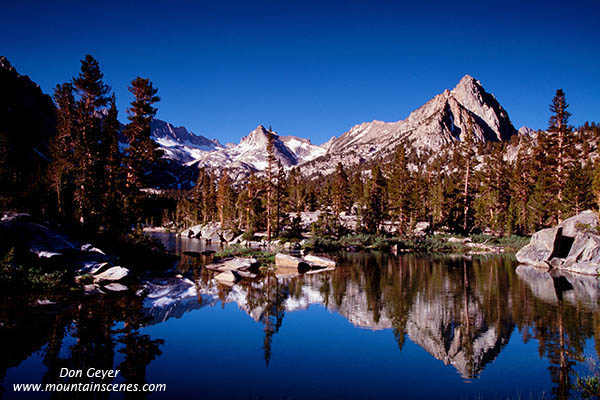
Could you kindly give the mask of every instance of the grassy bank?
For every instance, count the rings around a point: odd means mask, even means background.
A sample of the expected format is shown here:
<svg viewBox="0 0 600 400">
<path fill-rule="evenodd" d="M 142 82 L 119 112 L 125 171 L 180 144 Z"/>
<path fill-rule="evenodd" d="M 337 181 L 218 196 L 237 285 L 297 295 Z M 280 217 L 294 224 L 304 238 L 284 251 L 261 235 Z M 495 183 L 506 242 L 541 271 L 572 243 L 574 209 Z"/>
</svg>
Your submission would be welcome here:
<svg viewBox="0 0 600 400">
<path fill-rule="evenodd" d="M 227 247 L 220 251 L 214 254 L 215 259 L 220 259 L 230 257 L 251 257 L 257 259 L 257 260 L 261 266 L 266 266 L 274 264 L 275 260 L 275 252 L 254 248 L 247 247 L 240 245 L 236 244 Z"/>
<path fill-rule="evenodd" d="M 514 235 L 506 237 L 497 237 L 486 235 L 473 235 L 468 237 L 442 234 L 416 237 L 398 237 L 360 234 L 344 236 L 338 239 L 334 238 L 318 237 L 307 240 L 304 245 L 305 249 L 320 251 L 353 250 L 353 251 L 373 249 L 378 250 L 389 250 L 394 249 L 399 252 L 424 252 L 455 253 L 459 254 L 480 251 L 502 251 L 511 253 L 517 251 L 529 242 L 529 238 Z"/>
</svg>

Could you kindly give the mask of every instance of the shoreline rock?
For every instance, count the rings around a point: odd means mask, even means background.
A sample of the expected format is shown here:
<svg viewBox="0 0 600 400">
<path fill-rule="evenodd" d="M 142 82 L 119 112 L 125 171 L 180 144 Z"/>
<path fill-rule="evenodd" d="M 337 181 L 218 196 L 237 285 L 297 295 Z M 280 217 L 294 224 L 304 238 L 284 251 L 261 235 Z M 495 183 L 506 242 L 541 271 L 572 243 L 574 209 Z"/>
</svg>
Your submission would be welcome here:
<svg viewBox="0 0 600 400">
<path fill-rule="evenodd" d="M 521 263 L 541 267 L 558 269 L 582 274 L 595 275 L 600 274 L 600 233 L 598 229 L 599 221 L 598 215 L 589 209 L 562 222 L 555 227 L 541 230 L 535 233 L 529 243 L 516 253 L 517 260 Z"/>
</svg>

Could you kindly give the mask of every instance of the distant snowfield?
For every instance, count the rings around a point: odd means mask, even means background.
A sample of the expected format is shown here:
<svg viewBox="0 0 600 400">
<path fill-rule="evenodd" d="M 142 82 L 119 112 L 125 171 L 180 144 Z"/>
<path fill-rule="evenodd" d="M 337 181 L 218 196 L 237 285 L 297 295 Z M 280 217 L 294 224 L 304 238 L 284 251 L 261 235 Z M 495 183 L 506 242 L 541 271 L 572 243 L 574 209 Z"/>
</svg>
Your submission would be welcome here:
<svg viewBox="0 0 600 400">
<path fill-rule="evenodd" d="M 212 141 L 204 137 L 194 135 L 197 140 L 190 140 L 190 133 L 184 128 L 175 128 L 170 124 L 162 122 L 153 128 L 152 137 L 163 150 L 166 158 L 175 160 L 185 165 L 210 168 L 235 169 L 249 171 L 263 171 L 267 166 L 267 145 L 269 132 L 274 136 L 274 153 L 276 158 L 286 169 L 314 159 L 325 154 L 326 148 L 312 144 L 310 140 L 291 136 L 280 136 L 276 133 L 259 126 L 237 144 L 225 147 L 216 141 Z"/>
</svg>

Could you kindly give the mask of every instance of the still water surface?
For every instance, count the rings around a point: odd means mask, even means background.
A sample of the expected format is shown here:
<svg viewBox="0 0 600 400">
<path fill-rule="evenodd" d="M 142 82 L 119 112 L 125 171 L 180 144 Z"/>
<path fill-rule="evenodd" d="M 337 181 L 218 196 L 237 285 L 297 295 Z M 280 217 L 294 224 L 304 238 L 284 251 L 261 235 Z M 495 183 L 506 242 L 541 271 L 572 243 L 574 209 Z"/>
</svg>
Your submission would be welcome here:
<svg viewBox="0 0 600 400">
<path fill-rule="evenodd" d="M 567 275 L 555 277 L 532 268 L 518 267 L 512 256 L 475 256 L 471 258 L 428 255 L 389 255 L 381 253 L 336 253 L 340 265 L 335 271 L 290 277 L 267 275 L 255 280 L 245 280 L 231 287 L 215 284 L 213 274 L 200 267 L 209 258 L 184 256 L 182 251 L 203 249 L 198 240 L 161 236 L 171 249 L 183 255 L 178 270 L 186 278 L 154 277 L 124 293 L 90 297 L 76 303 L 33 312 L 3 307 L 0 320 L 0 398 L 51 398 L 47 393 L 18 395 L 12 391 L 13 383 L 77 382 L 58 377 L 61 368 L 82 369 L 120 369 L 119 376 L 102 382 L 166 383 L 166 393 L 149 393 L 148 398 L 256 399 L 503 398 L 566 398 L 577 374 L 587 375 L 600 345 L 600 315 L 598 311 L 599 284 L 596 278 Z M 74 398 L 73 393 L 55 394 L 53 398 Z M 108 398 L 124 398 L 123 394 L 114 393 Z"/>
</svg>

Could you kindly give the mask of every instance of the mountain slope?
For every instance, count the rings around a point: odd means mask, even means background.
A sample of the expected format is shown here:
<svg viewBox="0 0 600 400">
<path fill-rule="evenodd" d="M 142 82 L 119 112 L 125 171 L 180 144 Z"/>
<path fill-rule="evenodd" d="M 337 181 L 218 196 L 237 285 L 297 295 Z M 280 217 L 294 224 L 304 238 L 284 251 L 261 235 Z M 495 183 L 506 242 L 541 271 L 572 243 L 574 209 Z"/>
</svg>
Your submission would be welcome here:
<svg viewBox="0 0 600 400">
<path fill-rule="evenodd" d="M 263 171 L 267 166 L 267 152 L 268 134 L 273 134 L 274 154 L 276 159 L 286 168 L 308 161 L 325 154 L 325 149 L 319 146 L 313 145 L 308 139 L 304 139 L 293 136 L 281 136 L 260 126 L 241 139 L 239 144 L 213 151 L 199 154 L 197 159 L 190 163 L 200 168 L 207 168 L 219 172 L 223 169 L 228 169 L 234 179 L 240 179 L 246 176 L 252 171 Z"/>
<path fill-rule="evenodd" d="M 4 203 L 4 199 L 15 199 L 15 205 L 20 208 L 25 206 L 24 202 L 31 199 L 32 203 L 27 205 L 29 209 L 34 210 L 39 206 L 39 199 L 35 196 L 26 195 L 42 190 L 42 180 L 39 176 L 40 171 L 44 171 L 48 163 L 48 141 L 56 132 L 56 112 L 51 97 L 43 93 L 39 86 L 26 75 L 21 75 L 10 63 L 6 57 L 0 55 L 0 203 Z"/>
<path fill-rule="evenodd" d="M 318 172 L 331 173 L 338 161 L 346 165 L 357 164 L 388 155 L 401 143 L 420 154 L 439 151 L 452 143 L 462 140 L 470 123 L 477 141 L 506 141 L 517 133 L 506 112 L 492 94 L 485 91 L 480 82 L 466 74 L 454 89 L 444 91 L 413 112 L 404 120 L 392 122 L 373 121 L 354 126 L 344 134 L 328 143 L 327 154 L 307 164 L 304 172 L 310 174 Z"/>
<path fill-rule="evenodd" d="M 151 123 L 151 136 L 154 141 L 157 142 L 165 154 L 165 157 L 182 163 L 187 163 L 201 157 L 203 153 L 224 148 L 216 139 L 211 140 L 203 136 L 196 135 L 189 131 L 184 127 L 176 127 L 169 123 L 158 119 L 154 119 Z"/>
</svg>

